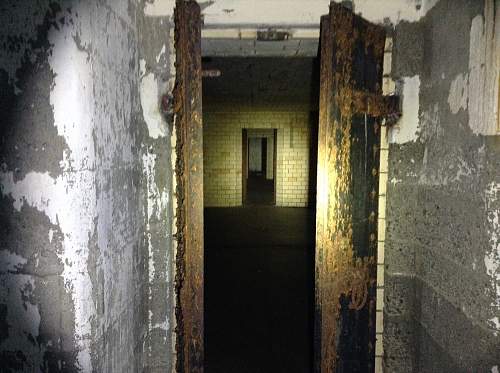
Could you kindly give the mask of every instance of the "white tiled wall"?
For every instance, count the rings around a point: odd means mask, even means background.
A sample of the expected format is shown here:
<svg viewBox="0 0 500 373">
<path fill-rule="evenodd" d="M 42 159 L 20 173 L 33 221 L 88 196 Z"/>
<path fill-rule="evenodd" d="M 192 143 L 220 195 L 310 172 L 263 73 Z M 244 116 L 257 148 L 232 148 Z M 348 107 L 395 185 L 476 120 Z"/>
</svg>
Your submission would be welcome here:
<svg viewBox="0 0 500 373">
<path fill-rule="evenodd" d="M 310 131 L 309 113 L 306 109 L 298 110 L 292 107 L 283 107 L 258 109 L 247 107 L 209 106 L 204 109 L 204 184 L 205 206 L 209 207 L 218 206 L 238 206 L 242 204 L 242 129 L 277 129 L 277 161 L 276 202 L 277 206 L 303 207 L 308 206 L 309 185 Z"/>
<path fill-rule="evenodd" d="M 383 373 L 383 357 L 384 353 L 383 346 L 383 319 L 384 297 L 384 257 L 386 222 L 386 193 L 388 169 L 388 152 L 387 127 L 383 126 L 381 133 L 380 170 L 379 193 L 379 212 L 378 235 L 378 251 L 377 274 L 377 300 L 376 309 L 377 313 L 376 320 L 376 345 L 375 352 L 376 358 L 375 373 Z M 384 70 L 383 93 L 386 95 L 394 93 L 395 88 L 395 84 L 389 76 L 391 72 L 392 52 L 392 39 L 387 37 L 384 59 Z"/>
</svg>

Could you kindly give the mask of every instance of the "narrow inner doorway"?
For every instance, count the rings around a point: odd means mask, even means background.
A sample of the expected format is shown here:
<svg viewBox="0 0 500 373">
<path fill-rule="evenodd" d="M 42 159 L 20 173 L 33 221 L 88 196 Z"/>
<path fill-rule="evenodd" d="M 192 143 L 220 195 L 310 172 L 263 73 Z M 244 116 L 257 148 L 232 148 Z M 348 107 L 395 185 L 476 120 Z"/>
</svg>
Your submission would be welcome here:
<svg viewBox="0 0 500 373">
<path fill-rule="evenodd" d="M 204 283 L 205 299 L 205 371 L 210 372 L 312 372 L 313 353 L 315 206 L 318 110 L 316 64 L 315 58 L 211 57 L 203 59 L 203 70 L 220 70 L 220 76 L 203 80 L 204 165 L 205 273 Z"/>
<path fill-rule="evenodd" d="M 243 129 L 242 134 L 242 157 L 243 161 L 242 184 L 246 184 L 243 188 L 243 204 L 248 206 L 255 205 L 276 205 L 276 155 L 277 129 Z"/>
</svg>

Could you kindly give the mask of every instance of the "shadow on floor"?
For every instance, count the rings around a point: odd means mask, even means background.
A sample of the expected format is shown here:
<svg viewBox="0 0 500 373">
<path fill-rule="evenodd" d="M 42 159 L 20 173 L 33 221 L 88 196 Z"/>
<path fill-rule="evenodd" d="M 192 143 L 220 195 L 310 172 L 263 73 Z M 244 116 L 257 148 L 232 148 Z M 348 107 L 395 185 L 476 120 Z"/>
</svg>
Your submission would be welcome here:
<svg viewBox="0 0 500 373">
<path fill-rule="evenodd" d="M 246 205 L 274 205 L 274 179 L 267 180 L 265 176 L 259 175 L 249 175 L 247 182 L 247 188 Z"/>
<path fill-rule="evenodd" d="M 314 210 L 302 208 L 246 207 L 242 208 L 209 208 L 205 210 L 205 368 L 208 373 L 282 372 L 295 373 L 311 373 L 314 293 Z"/>
</svg>

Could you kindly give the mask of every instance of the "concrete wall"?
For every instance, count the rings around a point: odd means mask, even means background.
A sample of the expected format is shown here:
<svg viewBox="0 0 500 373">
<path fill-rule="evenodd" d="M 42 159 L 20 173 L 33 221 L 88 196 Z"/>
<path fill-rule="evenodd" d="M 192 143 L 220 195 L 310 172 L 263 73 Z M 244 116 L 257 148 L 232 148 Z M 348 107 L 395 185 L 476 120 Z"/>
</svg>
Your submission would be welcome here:
<svg viewBox="0 0 500 373">
<path fill-rule="evenodd" d="M 205 206 L 238 206 L 242 204 L 242 129 L 278 129 L 277 140 L 276 205 L 283 206 L 304 207 L 308 205 L 309 196 L 310 116 L 308 111 L 304 109 L 295 112 L 296 108 L 273 106 L 266 108 L 258 108 L 242 105 L 230 106 L 221 106 L 213 105 L 204 107 L 204 189 Z"/>
<path fill-rule="evenodd" d="M 498 220 L 500 209 L 500 136 L 496 135 L 496 101 L 498 97 L 499 3 L 492 1 L 439 0 L 420 21 L 401 22 L 395 27 L 392 72 L 403 98 L 403 116 L 399 124 L 390 132 L 389 167 L 387 194 L 387 227 L 385 247 L 385 299 L 384 338 L 385 372 L 497 372 L 500 368 L 500 227 Z"/>
<path fill-rule="evenodd" d="M 7 372 L 113 372 L 170 371 L 172 364 L 172 197 L 172 171 L 170 159 L 170 127 L 159 112 L 159 93 L 171 90 L 169 17 L 144 17 L 144 4 L 138 1 L 12 1 L 0 3 L 0 113 L 0 328 L 0 370 Z"/>
</svg>

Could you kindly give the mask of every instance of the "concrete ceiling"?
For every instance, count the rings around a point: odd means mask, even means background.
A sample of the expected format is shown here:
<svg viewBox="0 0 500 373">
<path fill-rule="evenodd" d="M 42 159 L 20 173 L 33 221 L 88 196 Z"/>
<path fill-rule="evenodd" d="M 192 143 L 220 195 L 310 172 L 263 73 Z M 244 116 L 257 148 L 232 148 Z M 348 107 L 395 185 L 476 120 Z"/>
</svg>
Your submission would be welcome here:
<svg viewBox="0 0 500 373">
<path fill-rule="evenodd" d="M 211 39 L 204 38 L 202 41 L 202 56 L 232 57 L 314 57 L 317 55 L 318 43 L 318 39 L 294 39 L 278 41 L 261 41 L 253 39 L 227 39 L 223 38 Z"/>
<path fill-rule="evenodd" d="M 315 58 L 276 58 L 272 57 L 232 58 L 224 58 L 215 57 L 203 59 L 203 69 L 219 69 L 222 76 L 215 78 L 203 78 L 203 104 L 223 102 L 227 103 L 238 102 L 255 105 L 283 104 L 314 105 L 317 100 L 316 83 L 318 79 L 315 74 Z"/>
<path fill-rule="evenodd" d="M 299 28 L 287 27 L 285 28 L 244 28 L 202 29 L 202 56 L 241 57 L 316 57 L 317 55 L 319 40 L 319 28 Z"/>
</svg>

